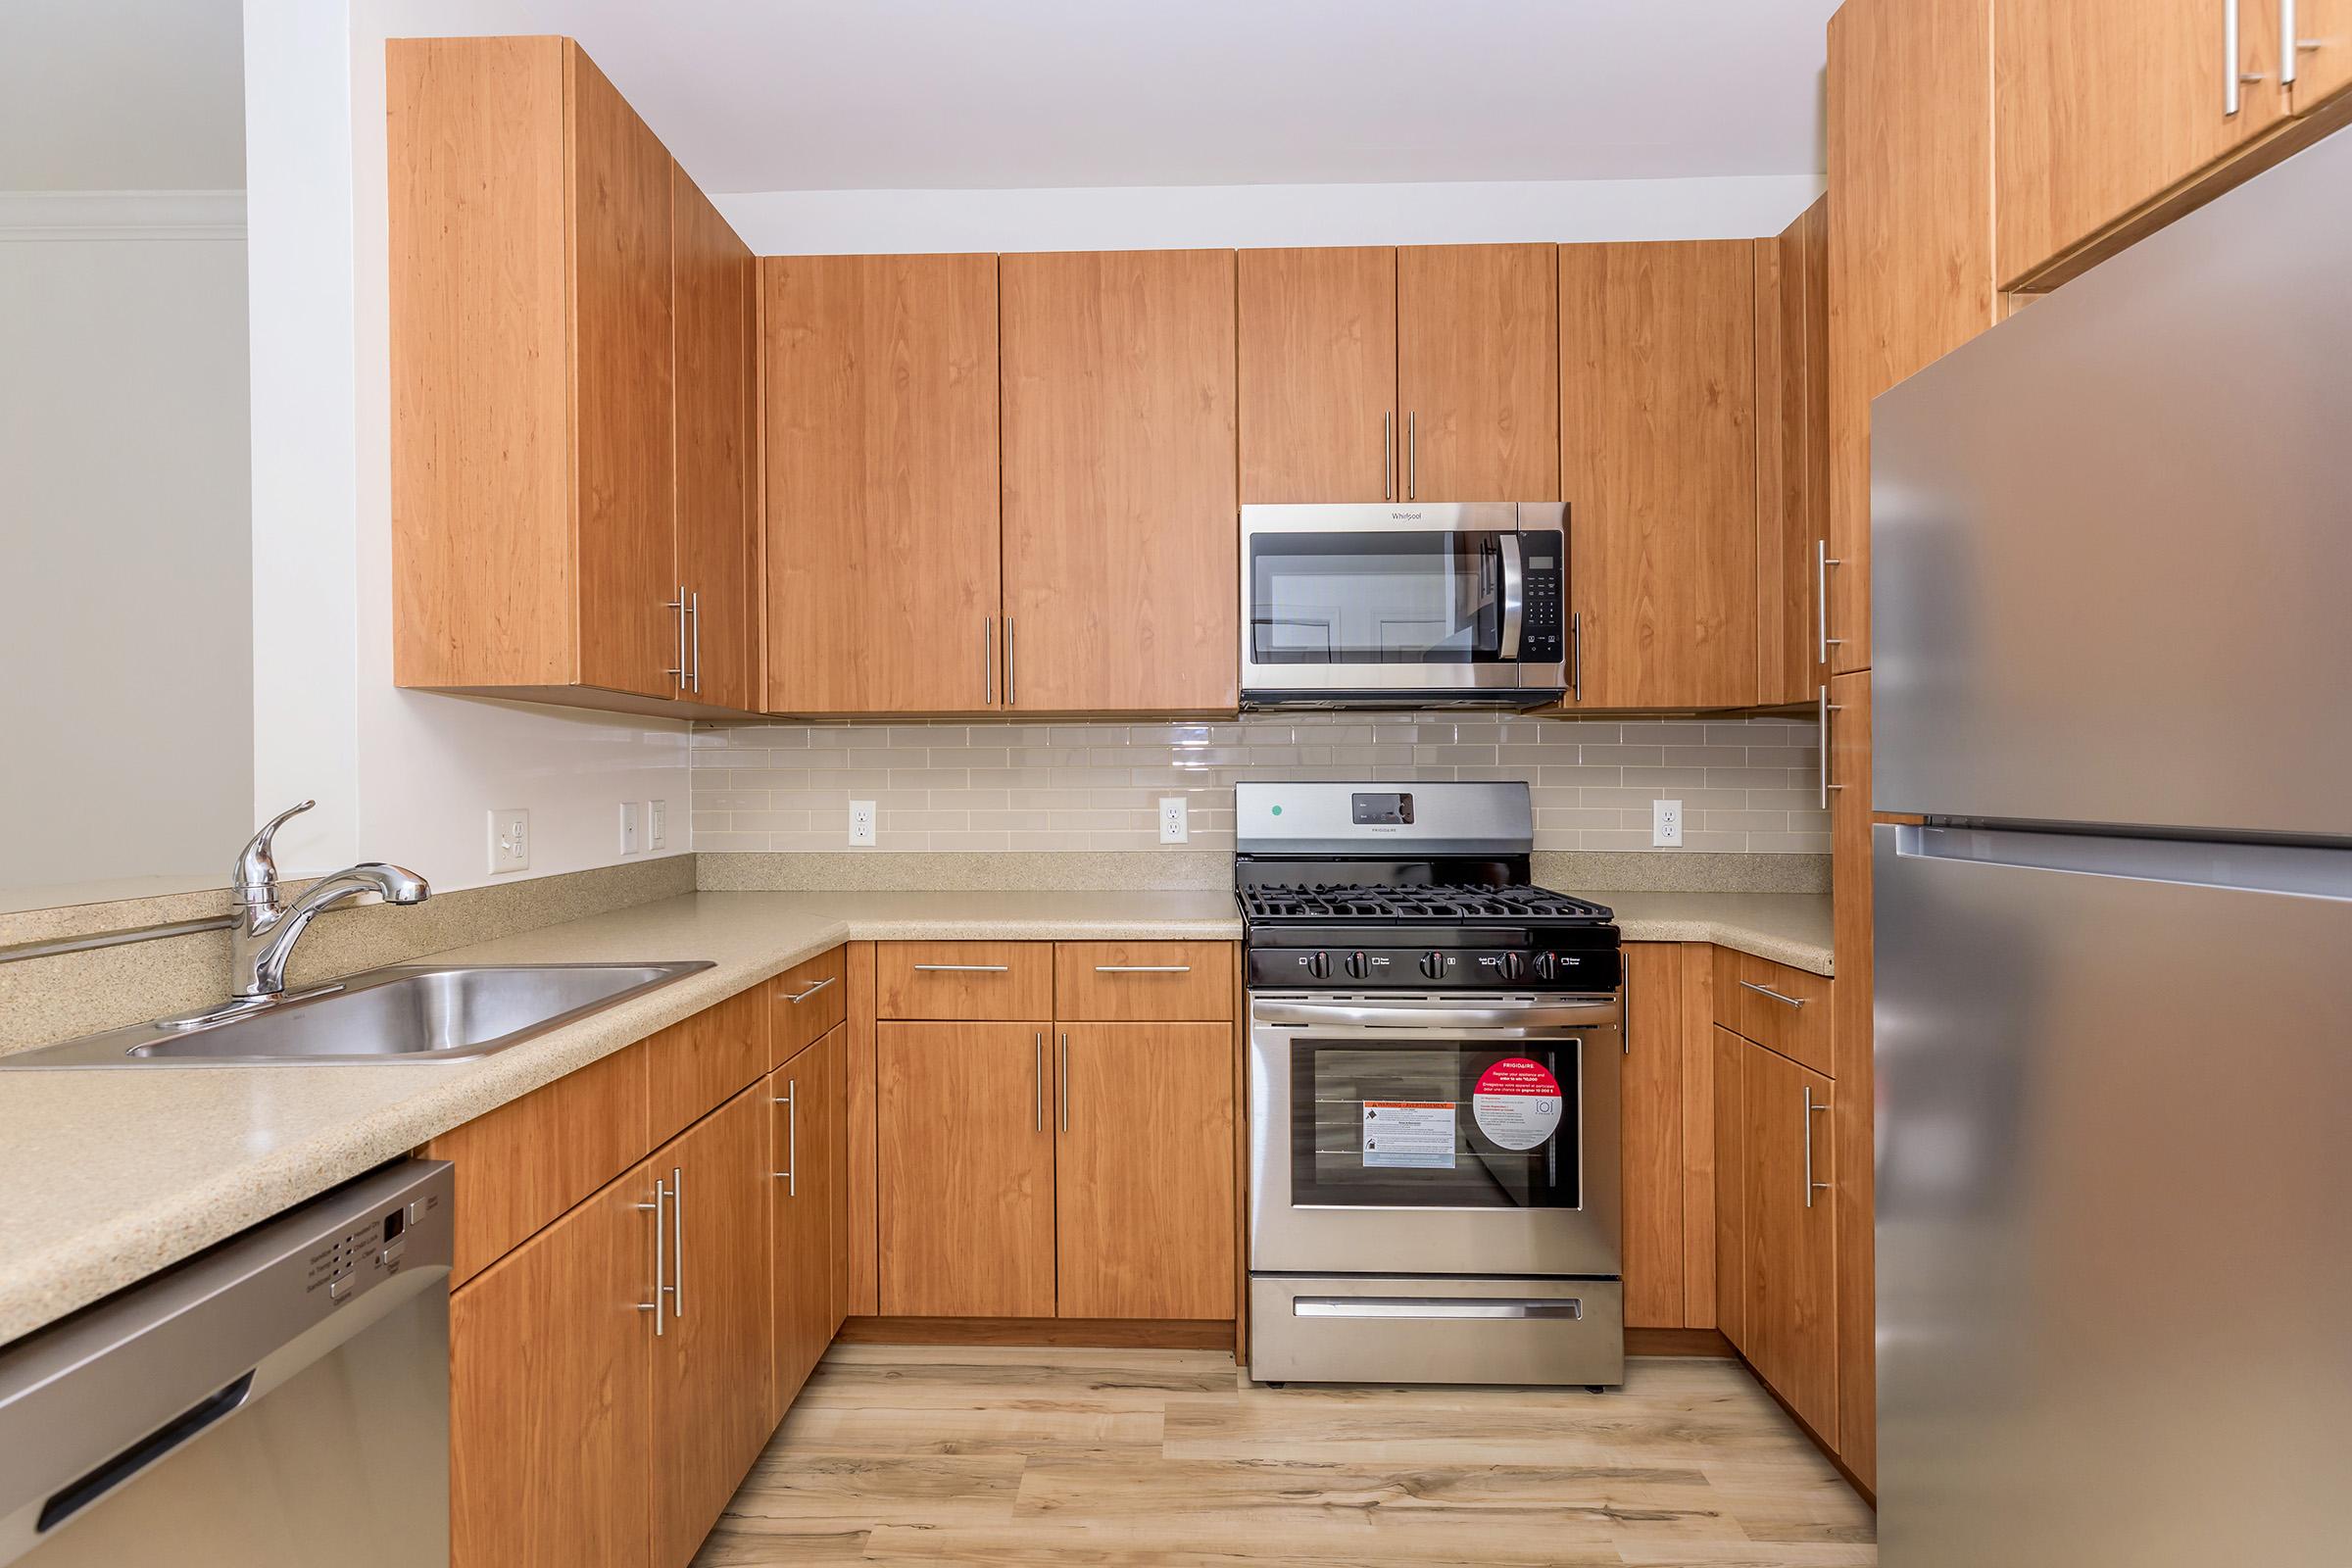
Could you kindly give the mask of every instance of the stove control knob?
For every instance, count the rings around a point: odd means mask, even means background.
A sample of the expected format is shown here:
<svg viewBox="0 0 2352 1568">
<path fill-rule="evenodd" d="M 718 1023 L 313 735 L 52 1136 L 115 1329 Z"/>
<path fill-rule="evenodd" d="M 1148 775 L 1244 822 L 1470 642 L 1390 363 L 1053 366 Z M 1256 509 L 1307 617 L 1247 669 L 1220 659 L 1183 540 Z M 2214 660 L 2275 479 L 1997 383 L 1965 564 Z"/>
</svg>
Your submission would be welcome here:
<svg viewBox="0 0 2352 1568">
<path fill-rule="evenodd" d="M 1420 961 L 1420 967 L 1423 974 L 1432 979 L 1441 979 L 1445 976 L 1446 965 L 1445 955 L 1437 951 L 1431 951 L 1424 954 Z"/>
<path fill-rule="evenodd" d="M 1545 982 L 1551 982 L 1559 979 L 1559 965 L 1557 956 L 1549 952 L 1538 952 L 1533 958 L 1533 969 L 1537 978 Z"/>
<path fill-rule="evenodd" d="M 1508 952 L 1500 956 L 1498 967 L 1500 976 L 1507 981 L 1516 981 L 1523 978 L 1527 971 L 1527 961 L 1525 956 L 1517 952 Z"/>
<path fill-rule="evenodd" d="M 1331 973 L 1331 964 L 1328 953 L 1319 951 L 1303 956 L 1300 961 L 1309 977 L 1317 980 L 1328 979 Z"/>
<path fill-rule="evenodd" d="M 1360 950 L 1348 955 L 1344 960 L 1345 971 L 1350 978 L 1363 979 L 1369 975 L 1370 967 L 1367 955 Z"/>
</svg>

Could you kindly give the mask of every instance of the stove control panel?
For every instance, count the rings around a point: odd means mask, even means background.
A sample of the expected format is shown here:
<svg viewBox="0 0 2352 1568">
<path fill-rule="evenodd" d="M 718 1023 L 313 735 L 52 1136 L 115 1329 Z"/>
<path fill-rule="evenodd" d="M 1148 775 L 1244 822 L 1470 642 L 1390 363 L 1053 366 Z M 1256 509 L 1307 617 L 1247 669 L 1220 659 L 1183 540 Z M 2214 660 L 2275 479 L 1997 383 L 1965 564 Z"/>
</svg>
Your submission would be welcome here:
<svg viewBox="0 0 2352 1568">
<path fill-rule="evenodd" d="M 1622 960 L 1616 947 L 1537 946 L 1494 948 L 1299 947 L 1265 945 L 1248 949 L 1249 984 L 1263 988 L 1554 991 L 1592 994 L 1616 990 L 1622 979 Z"/>
</svg>

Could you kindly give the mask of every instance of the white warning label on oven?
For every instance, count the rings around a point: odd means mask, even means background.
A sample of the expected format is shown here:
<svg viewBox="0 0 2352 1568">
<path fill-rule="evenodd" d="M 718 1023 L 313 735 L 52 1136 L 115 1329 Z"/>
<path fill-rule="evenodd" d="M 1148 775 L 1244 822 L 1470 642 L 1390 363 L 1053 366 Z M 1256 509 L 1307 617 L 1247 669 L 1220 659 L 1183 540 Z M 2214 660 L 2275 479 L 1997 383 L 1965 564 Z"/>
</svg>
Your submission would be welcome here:
<svg viewBox="0 0 2352 1568">
<path fill-rule="evenodd" d="M 1474 1088 L 1473 1108 L 1477 1127 L 1493 1142 L 1505 1150 L 1522 1151 L 1540 1147 L 1559 1129 L 1564 1104 L 1559 1083 L 1544 1065 L 1524 1057 L 1508 1057 L 1494 1064 L 1483 1073 Z"/>
<path fill-rule="evenodd" d="M 1457 1102 L 1364 1102 L 1362 1108 L 1362 1162 L 1367 1167 L 1450 1169 L 1455 1167 Z"/>
</svg>

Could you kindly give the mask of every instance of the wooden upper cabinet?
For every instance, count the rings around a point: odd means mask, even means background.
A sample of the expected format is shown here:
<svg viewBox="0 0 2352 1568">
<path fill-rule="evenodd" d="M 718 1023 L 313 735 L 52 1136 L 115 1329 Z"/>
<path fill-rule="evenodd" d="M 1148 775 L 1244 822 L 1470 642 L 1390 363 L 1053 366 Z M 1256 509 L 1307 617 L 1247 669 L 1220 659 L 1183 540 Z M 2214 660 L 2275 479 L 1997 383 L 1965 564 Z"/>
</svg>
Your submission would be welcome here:
<svg viewBox="0 0 2352 1568">
<path fill-rule="evenodd" d="M 748 560 L 742 520 L 744 342 L 728 358 L 718 334 L 749 330 L 740 296 L 710 295 L 704 260 L 721 246 L 717 215 L 686 202 L 691 278 L 681 345 L 672 286 L 679 240 L 675 167 L 664 148 L 580 49 L 565 38 L 394 39 L 387 46 L 395 680 L 401 685 L 657 712 L 724 712 L 755 695 L 740 592 Z M 705 690 L 693 692 L 692 628 L 675 607 L 682 568 L 711 573 L 703 624 Z M 683 357 L 696 378 L 683 410 L 675 377 Z M 680 502 L 691 508 L 693 532 L 680 538 Z M 679 419 L 690 421 L 680 473 Z"/>
<path fill-rule="evenodd" d="M 1239 255 L 1238 327 L 1241 496 L 1244 504 L 1377 502 L 1396 497 L 1396 251 L 1392 247 L 1243 250 Z"/>
<path fill-rule="evenodd" d="M 2296 0 L 2295 76 L 2288 93 L 2288 112 L 2299 116 L 2307 114 L 2352 86 L 2352 0 Z"/>
<path fill-rule="evenodd" d="M 1992 0 L 1847 0 L 1830 22 L 1828 82 L 1830 219 L 1830 552 L 1831 668 L 1834 673 L 1869 667 L 1869 400 L 1991 325 L 1995 319 L 1992 170 Z"/>
<path fill-rule="evenodd" d="M 1007 255 L 1001 259 L 1004 699 L 1018 710 L 1200 710 L 1238 705 L 1238 517 L 1235 407 L 1235 255 L 1230 250 Z"/>
<path fill-rule="evenodd" d="M 1560 246 L 1561 443 L 1570 510 L 1570 606 L 1581 620 L 1581 707 L 1743 707 L 1756 702 L 1756 470 L 1753 352 L 1754 246 L 1749 240 Z"/>
<path fill-rule="evenodd" d="M 1426 502 L 1529 501 L 1562 497 L 1558 416 L 1559 381 L 1556 343 L 1556 247 L 1546 244 L 1402 247 L 1396 254 L 1398 496 Z"/>
<path fill-rule="evenodd" d="M 2279 7 L 2266 0 L 1993 0 L 1994 185 L 1997 192 L 1997 279 L 2014 287 L 2180 182 L 2272 128 L 2287 114 L 2287 95 L 2280 90 Z M 2228 48 L 2232 16 L 2237 33 L 2234 59 Z"/>
<path fill-rule="evenodd" d="M 1757 409 L 1757 703 L 1770 706 L 1812 701 L 1827 677 L 1823 596 L 1827 586 L 1828 461 L 1827 241 L 1829 197 L 1825 196 L 1777 237 L 1755 242 L 1755 393 Z"/>
<path fill-rule="evenodd" d="M 978 710 L 1003 706 L 999 466 L 998 262 L 988 255 L 767 258 L 760 264 L 764 305 L 769 709 L 798 713 Z"/>
<path fill-rule="evenodd" d="M 676 518 L 675 576 L 690 597 L 690 697 L 747 712 L 762 708 L 761 649 L 758 633 L 759 538 L 756 512 L 756 261 L 751 251 L 693 181 L 673 164 L 675 448 Z"/>
</svg>

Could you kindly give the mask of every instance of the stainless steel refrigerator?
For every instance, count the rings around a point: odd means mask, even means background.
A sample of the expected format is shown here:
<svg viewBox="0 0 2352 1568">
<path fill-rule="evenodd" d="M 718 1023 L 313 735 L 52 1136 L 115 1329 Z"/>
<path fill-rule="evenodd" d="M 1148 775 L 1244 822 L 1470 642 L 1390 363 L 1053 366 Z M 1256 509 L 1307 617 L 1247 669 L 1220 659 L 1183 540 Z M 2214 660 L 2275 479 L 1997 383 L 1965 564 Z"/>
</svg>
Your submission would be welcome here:
<svg viewBox="0 0 2352 1568">
<path fill-rule="evenodd" d="M 1882 1561 L 1889 1568 L 2202 1568 L 2352 1562 L 2352 132 L 2297 155 L 2052 294 L 1879 399 L 1873 411 L 1875 808 L 1926 816 L 1927 826 L 1876 825 L 1876 1198 Z"/>
</svg>

